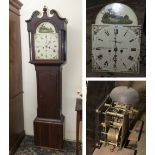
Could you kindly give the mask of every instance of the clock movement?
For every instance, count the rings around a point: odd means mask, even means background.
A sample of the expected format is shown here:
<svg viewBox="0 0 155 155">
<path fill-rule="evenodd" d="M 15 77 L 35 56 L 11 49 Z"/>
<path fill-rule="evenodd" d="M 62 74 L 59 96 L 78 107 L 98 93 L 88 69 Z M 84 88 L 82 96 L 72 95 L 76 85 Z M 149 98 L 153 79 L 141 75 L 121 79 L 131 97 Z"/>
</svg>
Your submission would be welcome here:
<svg viewBox="0 0 155 155">
<path fill-rule="evenodd" d="M 120 87 L 115 87 L 111 92 L 105 99 L 105 100 L 101 102 L 96 110 L 96 124 L 95 139 L 96 147 L 101 147 L 103 143 L 105 148 L 107 144 L 113 146 L 112 150 L 114 151 L 115 147 L 119 147 L 117 148 L 121 149 L 124 147 L 130 133 L 133 127 L 136 123 L 140 115 L 144 109 L 145 105 L 143 105 L 140 101 L 140 95 L 138 91 L 131 87 L 123 86 L 118 86 Z M 139 132 L 137 129 L 137 133 Z M 122 154 L 124 153 L 119 153 Z"/>
<path fill-rule="evenodd" d="M 66 18 L 61 18 L 55 10 L 51 10 L 49 17 L 47 14 L 47 9 L 45 6 L 43 9 L 43 15 L 41 18 L 39 11 L 34 11 L 30 19 L 26 20 L 27 24 L 27 28 L 29 37 L 30 61 L 30 63 L 35 65 L 37 81 L 37 99 L 38 103 L 37 110 L 37 116 L 34 121 L 34 141 L 35 145 L 40 146 L 48 147 L 58 149 L 63 149 L 63 145 L 64 117 L 62 113 L 62 99 L 61 95 L 62 91 L 62 64 L 64 64 L 66 60 L 66 36 L 67 28 L 66 30 L 67 22 Z"/>
<path fill-rule="evenodd" d="M 132 9 L 127 6 L 123 4 L 118 3 L 114 3 L 108 5 L 101 9 L 96 18 L 96 22 L 92 26 L 92 67 L 94 71 L 113 72 L 119 72 L 138 73 L 139 71 L 140 48 L 141 32 L 141 27 L 142 26 L 138 25 L 138 21 L 136 16 Z"/>
</svg>

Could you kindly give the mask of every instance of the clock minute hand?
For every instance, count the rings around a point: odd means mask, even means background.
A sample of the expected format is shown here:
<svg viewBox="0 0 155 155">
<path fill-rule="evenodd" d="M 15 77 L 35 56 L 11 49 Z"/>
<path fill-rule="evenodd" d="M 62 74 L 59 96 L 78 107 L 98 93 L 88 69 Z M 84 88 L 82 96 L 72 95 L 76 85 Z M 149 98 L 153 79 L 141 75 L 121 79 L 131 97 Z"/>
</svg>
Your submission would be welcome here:
<svg viewBox="0 0 155 155">
<path fill-rule="evenodd" d="M 51 42 L 50 40 L 46 45 L 48 46 Z"/>
<path fill-rule="evenodd" d="M 111 42 L 120 43 L 121 45 L 122 42 L 115 40 L 114 40 Z"/>
<path fill-rule="evenodd" d="M 117 53 L 118 49 L 116 45 L 117 41 L 117 37 L 116 39 L 117 34 L 115 30 L 114 33 L 115 31 L 114 36 L 115 34 L 114 41 L 114 58 L 113 56 L 114 66 L 113 66 L 116 70 L 117 66 L 117 64 L 116 66 L 117 62 Z"/>
<path fill-rule="evenodd" d="M 50 41 L 47 43 L 46 43 L 45 47 L 48 48 L 49 48 L 49 44 L 52 42 Z"/>
</svg>

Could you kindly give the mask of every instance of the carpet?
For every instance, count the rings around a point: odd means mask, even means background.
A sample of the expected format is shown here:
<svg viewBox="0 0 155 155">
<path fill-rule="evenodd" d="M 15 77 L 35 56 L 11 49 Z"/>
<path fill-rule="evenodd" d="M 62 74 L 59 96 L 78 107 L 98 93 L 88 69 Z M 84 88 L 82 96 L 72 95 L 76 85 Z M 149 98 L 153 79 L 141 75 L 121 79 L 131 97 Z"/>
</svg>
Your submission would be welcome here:
<svg viewBox="0 0 155 155">
<path fill-rule="evenodd" d="M 64 151 L 60 151 L 48 148 L 36 147 L 34 144 L 33 136 L 25 136 L 25 137 L 17 150 L 15 154 L 16 155 L 75 155 L 76 153 L 76 144 L 75 142 L 65 141 L 64 144 Z M 81 145 L 80 148 L 79 155 L 82 155 L 82 151 L 81 147 L 82 149 Z"/>
</svg>

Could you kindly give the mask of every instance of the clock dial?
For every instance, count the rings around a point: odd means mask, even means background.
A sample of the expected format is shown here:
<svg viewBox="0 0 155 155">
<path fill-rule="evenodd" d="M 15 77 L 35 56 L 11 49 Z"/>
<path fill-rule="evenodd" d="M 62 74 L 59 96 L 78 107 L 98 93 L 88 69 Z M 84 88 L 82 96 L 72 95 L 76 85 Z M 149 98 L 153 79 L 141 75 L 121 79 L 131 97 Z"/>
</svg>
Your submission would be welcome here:
<svg viewBox="0 0 155 155">
<path fill-rule="evenodd" d="M 135 26 L 105 25 L 93 25 L 92 30 L 92 51 L 93 69 L 96 70 L 102 71 L 117 72 L 138 72 L 138 63 L 140 51 L 140 26 Z"/>
<path fill-rule="evenodd" d="M 55 29 L 53 25 L 51 23 L 47 22 L 44 22 L 42 23 L 38 26 L 36 30 L 36 34 L 34 36 L 35 48 L 34 46 L 35 50 L 35 59 L 45 59 L 49 60 L 54 59 L 52 60 L 59 59 L 59 55 L 58 40 L 59 42 L 58 38 L 58 34 Z"/>
</svg>

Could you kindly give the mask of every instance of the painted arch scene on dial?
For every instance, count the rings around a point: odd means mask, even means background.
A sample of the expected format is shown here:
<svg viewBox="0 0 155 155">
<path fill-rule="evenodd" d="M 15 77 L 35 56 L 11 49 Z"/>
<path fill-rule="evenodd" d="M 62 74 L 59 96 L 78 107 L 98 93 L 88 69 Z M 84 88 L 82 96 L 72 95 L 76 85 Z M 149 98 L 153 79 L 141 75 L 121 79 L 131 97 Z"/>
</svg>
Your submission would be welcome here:
<svg viewBox="0 0 155 155">
<path fill-rule="evenodd" d="M 92 1 L 94 0 L 89 1 L 87 0 L 87 5 L 86 14 L 87 16 L 86 23 L 86 71 L 87 77 L 146 77 L 146 38 L 145 29 L 146 25 L 145 20 L 145 0 L 140 1 L 126 0 L 122 2 L 118 1 L 111 1 L 107 3 L 104 1 L 96 0 L 98 1 Z"/>
</svg>

